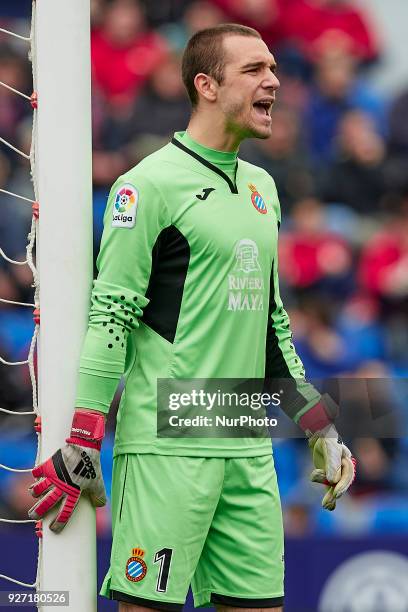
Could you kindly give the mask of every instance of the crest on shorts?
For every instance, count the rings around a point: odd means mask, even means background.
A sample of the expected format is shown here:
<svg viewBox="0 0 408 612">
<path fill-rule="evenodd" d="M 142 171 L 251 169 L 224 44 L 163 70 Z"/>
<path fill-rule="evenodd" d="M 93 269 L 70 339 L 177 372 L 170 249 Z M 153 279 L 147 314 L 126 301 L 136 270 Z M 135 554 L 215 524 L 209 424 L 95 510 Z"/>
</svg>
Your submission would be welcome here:
<svg viewBox="0 0 408 612">
<path fill-rule="evenodd" d="M 262 214 L 266 214 L 267 212 L 266 204 L 265 204 L 264 200 L 260 194 L 257 190 L 257 188 L 251 183 L 249 183 L 248 186 L 252 193 L 251 194 L 251 201 L 256 210 Z"/>
<path fill-rule="evenodd" d="M 139 548 L 132 548 L 132 556 L 128 559 L 126 563 L 125 574 L 127 579 L 133 582 L 139 582 L 145 577 L 147 572 L 147 568 L 146 564 L 142 558 L 145 551 Z"/>
</svg>

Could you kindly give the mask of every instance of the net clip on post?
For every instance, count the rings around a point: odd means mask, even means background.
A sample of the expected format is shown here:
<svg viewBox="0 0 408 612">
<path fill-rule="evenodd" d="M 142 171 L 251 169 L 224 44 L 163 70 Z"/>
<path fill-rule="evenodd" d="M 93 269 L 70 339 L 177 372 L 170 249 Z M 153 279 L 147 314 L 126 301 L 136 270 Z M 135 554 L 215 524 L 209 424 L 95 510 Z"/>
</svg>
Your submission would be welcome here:
<svg viewBox="0 0 408 612">
<path fill-rule="evenodd" d="M 33 92 L 30 97 L 30 103 L 33 109 L 37 109 L 38 107 L 38 96 L 36 91 L 33 91 Z"/>
<path fill-rule="evenodd" d="M 32 212 L 33 216 L 37 221 L 39 218 L 39 204 L 38 202 L 34 202 L 32 205 Z"/>
<path fill-rule="evenodd" d="M 42 520 L 38 520 L 35 524 L 35 531 L 36 535 L 38 538 L 42 538 L 43 536 L 43 532 L 42 525 L 43 521 Z"/>
<path fill-rule="evenodd" d="M 35 325 L 40 325 L 40 310 L 39 308 L 35 308 L 33 312 L 33 318 Z"/>
<path fill-rule="evenodd" d="M 37 433 L 41 433 L 42 429 L 42 425 L 41 416 L 39 415 L 37 415 L 34 422 L 34 428 Z"/>
</svg>

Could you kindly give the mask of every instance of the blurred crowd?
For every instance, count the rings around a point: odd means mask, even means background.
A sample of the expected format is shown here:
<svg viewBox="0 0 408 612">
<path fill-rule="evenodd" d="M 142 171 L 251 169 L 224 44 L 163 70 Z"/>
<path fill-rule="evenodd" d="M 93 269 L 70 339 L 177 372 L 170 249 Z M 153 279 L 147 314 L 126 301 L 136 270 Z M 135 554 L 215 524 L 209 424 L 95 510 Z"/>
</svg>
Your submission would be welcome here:
<svg viewBox="0 0 408 612">
<path fill-rule="evenodd" d="M 350 441 L 360 469 L 353 492 L 334 516 L 319 511 L 319 493 L 307 483 L 308 451 L 303 440 L 275 440 L 274 449 L 289 534 L 302 535 L 316 528 L 346 532 L 393 528 L 408 531 L 408 507 L 403 498 L 408 489 L 406 427 L 408 349 L 408 79 L 393 96 L 380 95 L 368 81 L 369 72 L 380 65 L 386 44 L 372 15 L 361 12 L 360 4 L 347 0 L 92 0 L 93 160 L 95 253 L 101 236 L 102 217 L 109 188 L 118 175 L 167 142 L 174 131 L 185 129 L 189 116 L 189 105 L 180 76 L 181 54 L 187 40 L 196 30 L 223 22 L 240 22 L 258 29 L 276 57 L 281 86 L 273 113 L 273 135 L 266 141 L 251 140 L 243 144 L 239 156 L 266 169 L 276 181 L 282 209 L 279 264 L 282 294 L 291 319 L 295 342 L 309 378 L 400 379 L 397 392 L 393 387 L 394 433 L 386 438 L 363 436 Z M 24 259 L 26 240 L 31 218 L 30 206 L 0 194 L 0 247 L 12 259 Z M 26 358 L 33 327 L 30 309 L 12 308 L 0 303 L 0 356 L 13 361 Z M 0 86 L 0 135 L 27 153 L 31 140 L 31 108 L 28 102 Z M 32 83 L 26 45 L 0 33 L 0 80 L 30 95 Z M 17 410 L 31 406 L 31 390 L 27 367 L 0 367 L 0 407 Z M 0 145 L 0 188 L 32 198 L 28 161 Z M 32 301 L 31 276 L 25 266 L 12 266 L 0 258 L 0 297 L 11 300 Z M 0 474 L 0 484 L 6 477 L 10 487 L 0 487 L 0 515 L 22 513 L 16 491 L 23 481 Z M 5 439 L 26 441 L 25 432 L 16 428 L 17 417 L 0 415 L 2 450 L 16 448 Z M 0 27 L 29 31 L 29 22 L 0 16 Z M 11 453 L 16 463 L 25 467 L 34 461 L 32 444 L 26 442 L 27 454 Z M 2 451 L 0 463 L 8 462 Z"/>
</svg>

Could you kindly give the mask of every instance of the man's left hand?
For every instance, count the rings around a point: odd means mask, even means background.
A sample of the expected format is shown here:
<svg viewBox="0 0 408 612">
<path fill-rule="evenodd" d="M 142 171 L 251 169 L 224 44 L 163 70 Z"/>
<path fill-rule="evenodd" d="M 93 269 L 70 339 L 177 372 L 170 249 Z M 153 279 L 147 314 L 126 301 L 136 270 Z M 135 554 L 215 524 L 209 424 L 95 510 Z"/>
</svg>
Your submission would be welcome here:
<svg viewBox="0 0 408 612">
<path fill-rule="evenodd" d="M 314 468 L 310 476 L 310 481 L 327 485 L 328 489 L 322 501 L 322 506 L 326 509 L 331 511 L 335 509 L 337 500 L 349 489 L 355 477 L 356 467 L 356 462 L 350 451 L 343 443 L 334 425 L 330 424 L 322 430 L 315 433 L 309 438 L 309 448 L 311 449 Z"/>
</svg>

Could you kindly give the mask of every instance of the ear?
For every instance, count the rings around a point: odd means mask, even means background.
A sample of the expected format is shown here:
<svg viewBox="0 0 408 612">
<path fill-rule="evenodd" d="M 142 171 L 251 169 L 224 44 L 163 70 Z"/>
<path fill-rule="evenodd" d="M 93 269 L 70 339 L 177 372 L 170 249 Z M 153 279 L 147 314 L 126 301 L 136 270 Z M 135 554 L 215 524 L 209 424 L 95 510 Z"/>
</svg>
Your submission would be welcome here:
<svg viewBox="0 0 408 612">
<path fill-rule="evenodd" d="M 200 96 L 204 98 L 209 102 L 214 102 L 217 97 L 217 84 L 213 78 L 203 73 L 198 73 L 194 79 L 194 84 Z"/>
</svg>

